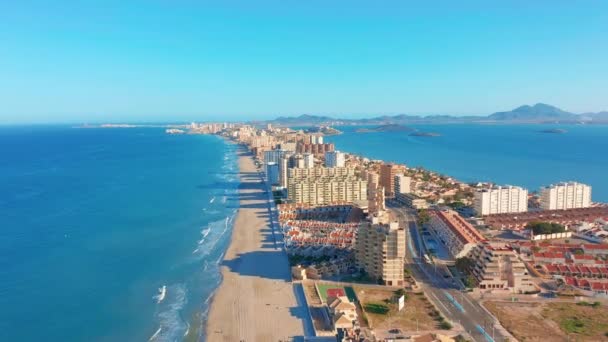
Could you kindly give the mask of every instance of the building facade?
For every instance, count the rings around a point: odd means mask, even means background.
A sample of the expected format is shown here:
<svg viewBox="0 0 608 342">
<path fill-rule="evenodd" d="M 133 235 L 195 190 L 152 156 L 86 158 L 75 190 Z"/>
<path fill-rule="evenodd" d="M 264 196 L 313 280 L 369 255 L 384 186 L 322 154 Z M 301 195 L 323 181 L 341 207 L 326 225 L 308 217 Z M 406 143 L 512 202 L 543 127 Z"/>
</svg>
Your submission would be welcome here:
<svg viewBox="0 0 608 342">
<path fill-rule="evenodd" d="M 591 187 L 588 185 L 576 182 L 564 182 L 541 188 L 540 193 L 540 205 L 543 210 L 560 210 L 590 207 L 592 203 L 591 200 Z"/>
<path fill-rule="evenodd" d="M 385 285 L 394 286 L 402 286 L 404 283 L 404 265 L 405 259 L 406 237 L 405 230 L 399 226 L 398 222 L 385 222 L 375 216 L 366 221 L 362 222 L 360 225 L 356 242 L 356 257 L 358 267 L 364 270 L 368 276 L 374 279 L 381 279 Z"/>
<path fill-rule="evenodd" d="M 429 203 L 426 200 L 415 195 L 410 193 L 409 194 L 405 193 L 398 193 L 400 194 L 396 194 L 395 200 L 400 203 L 410 208 L 417 209 L 426 209 L 429 207 Z"/>
<path fill-rule="evenodd" d="M 411 178 L 403 175 L 404 174 L 397 174 L 394 178 L 394 192 L 395 196 L 398 194 L 403 194 L 410 193 L 411 191 Z"/>
<path fill-rule="evenodd" d="M 344 167 L 345 165 L 345 154 L 339 151 L 331 151 L 325 153 L 325 166 L 328 167 Z"/>
<path fill-rule="evenodd" d="M 318 205 L 324 205 L 341 202 L 342 203 L 351 203 L 357 201 L 367 201 L 367 181 L 355 175 L 354 169 L 348 168 L 333 168 L 315 167 L 313 168 L 294 168 L 288 169 L 287 183 L 288 197 L 290 203 Z"/>
<path fill-rule="evenodd" d="M 470 255 L 474 265 L 472 271 L 477 280 L 478 287 L 481 289 L 508 289 L 515 293 L 523 293 L 532 292 L 537 290 L 524 264 L 518 257 L 516 253 L 511 247 L 501 243 L 492 243 L 486 242 L 474 249 Z"/>
<path fill-rule="evenodd" d="M 266 151 L 264 153 L 264 164 L 273 163 L 279 164 L 281 158 L 285 155 L 294 152 L 280 149 L 274 149 L 276 150 L 272 150 Z"/>
<path fill-rule="evenodd" d="M 265 171 L 266 173 L 268 183 L 272 185 L 278 184 L 279 182 L 279 167 L 278 163 L 270 162 L 265 165 L 266 169 Z"/>
<path fill-rule="evenodd" d="M 479 189 L 474 193 L 474 208 L 478 215 L 487 215 L 507 213 L 515 213 L 526 212 L 528 208 L 528 191 L 520 187 L 512 186 L 496 186 L 491 188 Z"/>
<path fill-rule="evenodd" d="M 385 194 L 387 198 L 393 198 L 395 195 L 394 188 L 395 190 L 394 179 L 397 172 L 397 166 L 393 164 L 382 164 L 380 168 L 380 185 L 385 188 Z"/>
<path fill-rule="evenodd" d="M 446 246 L 450 253 L 455 258 L 460 258 L 468 255 L 477 245 L 486 240 L 471 224 L 466 221 L 457 213 L 451 210 L 446 211 L 430 211 L 430 226 Z"/>
</svg>

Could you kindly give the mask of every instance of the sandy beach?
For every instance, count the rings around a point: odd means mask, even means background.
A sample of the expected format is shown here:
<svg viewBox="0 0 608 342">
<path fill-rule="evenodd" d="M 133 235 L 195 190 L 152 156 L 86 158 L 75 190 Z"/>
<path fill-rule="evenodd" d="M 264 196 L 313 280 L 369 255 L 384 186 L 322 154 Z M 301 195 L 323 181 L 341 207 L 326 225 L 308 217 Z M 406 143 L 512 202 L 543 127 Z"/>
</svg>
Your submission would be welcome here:
<svg viewBox="0 0 608 342">
<path fill-rule="evenodd" d="M 287 341 L 304 335 L 304 319 L 306 312 L 305 306 L 299 306 L 290 278 L 289 266 L 286 254 L 281 250 L 280 245 L 275 245 L 269 218 L 269 209 L 268 196 L 250 155 L 242 149 L 238 149 L 241 186 L 239 190 L 240 206 L 235 222 L 230 245 L 227 250 L 221 268 L 223 280 L 212 301 L 206 328 L 206 337 L 208 341 Z"/>
</svg>

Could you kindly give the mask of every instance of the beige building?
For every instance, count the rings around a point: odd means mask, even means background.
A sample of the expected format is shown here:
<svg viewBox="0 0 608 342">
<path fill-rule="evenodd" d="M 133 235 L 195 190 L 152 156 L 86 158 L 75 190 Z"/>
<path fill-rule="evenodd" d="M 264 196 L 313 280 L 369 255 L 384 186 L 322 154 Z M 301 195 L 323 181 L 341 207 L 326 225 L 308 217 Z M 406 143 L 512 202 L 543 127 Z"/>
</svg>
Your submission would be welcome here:
<svg viewBox="0 0 608 342">
<path fill-rule="evenodd" d="M 396 201 L 405 205 L 408 207 L 416 209 L 426 209 L 429 207 L 429 203 L 426 200 L 415 195 L 410 193 L 409 194 L 405 193 L 398 193 L 395 198 Z"/>
<path fill-rule="evenodd" d="M 394 286 L 402 286 L 404 283 L 404 270 L 406 239 L 405 229 L 399 226 L 398 222 L 388 222 L 384 215 L 370 217 L 368 221 L 362 222 L 359 229 L 356 244 L 356 257 L 358 266 L 366 272 L 368 276 L 374 279 L 382 279 L 385 285 Z"/>
<path fill-rule="evenodd" d="M 367 181 L 368 212 L 373 215 L 385 210 L 385 194 L 384 187 L 379 185 L 379 176 L 376 172 L 370 171 L 364 172 L 364 177 Z"/>
<path fill-rule="evenodd" d="M 543 210 L 559 210 L 591 207 L 591 187 L 585 184 L 574 182 L 561 182 L 563 183 L 556 184 L 541 188 L 540 193 L 540 205 Z"/>
<path fill-rule="evenodd" d="M 411 178 L 403 175 L 404 174 L 396 174 L 394 178 L 394 185 L 395 189 L 394 191 L 395 195 L 399 194 L 403 194 L 410 193 L 411 191 Z"/>
<path fill-rule="evenodd" d="M 287 182 L 288 198 L 291 203 L 318 205 L 325 205 L 335 203 L 351 203 L 357 201 L 367 201 L 367 181 L 362 179 L 355 175 L 355 170 L 351 168 L 333 168 L 315 167 L 313 168 L 292 168 L 287 170 Z"/>
<path fill-rule="evenodd" d="M 496 186 L 491 188 L 479 189 L 474 193 L 474 208 L 478 215 L 487 215 L 507 213 L 515 213 L 526 212 L 528 208 L 528 191 L 520 187 L 512 186 Z"/>
<path fill-rule="evenodd" d="M 503 243 L 493 243 L 485 242 L 472 251 L 470 256 L 474 263 L 473 274 L 476 278 L 480 289 L 508 289 L 515 293 L 522 293 L 531 292 L 537 290 L 524 264 L 518 257 L 515 251 L 509 246 Z"/>
</svg>

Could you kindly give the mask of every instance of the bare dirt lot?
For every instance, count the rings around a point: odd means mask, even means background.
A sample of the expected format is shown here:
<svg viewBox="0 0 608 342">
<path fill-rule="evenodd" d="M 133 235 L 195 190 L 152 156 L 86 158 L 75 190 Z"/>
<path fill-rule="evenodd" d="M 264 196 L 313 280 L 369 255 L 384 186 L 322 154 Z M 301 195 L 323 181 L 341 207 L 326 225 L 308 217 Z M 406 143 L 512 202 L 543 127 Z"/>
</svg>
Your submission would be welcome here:
<svg viewBox="0 0 608 342">
<path fill-rule="evenodd" d="M 547 303 L 531 302 L 508 302 L 488 301 L 483 305 L 496 316 L 504 327 L 520 341 L 608 341 L 608 307 L 604 305 L 581 304 L 560 302 Z"/>
<path fill-rule="evenodd" d="M 415 294 L 411 292 L 406 292 L 405 308 L 401 311 L 398 311 L 398 305 L 394 300 L 394 292 L 389 290 L 374 289 L 354 286 L 354 289 L 367 317 L 369 325 L 374 329 L 386 330 L 394 328 L 398 328 L 404 331 L 429 330 L 434 330 L 438 328 L 439 323 L 432 315 L 434 308 L 424 296 Z M 388 312 L 382 313 L 384 308 L 388 308 Z"/>
</svg>

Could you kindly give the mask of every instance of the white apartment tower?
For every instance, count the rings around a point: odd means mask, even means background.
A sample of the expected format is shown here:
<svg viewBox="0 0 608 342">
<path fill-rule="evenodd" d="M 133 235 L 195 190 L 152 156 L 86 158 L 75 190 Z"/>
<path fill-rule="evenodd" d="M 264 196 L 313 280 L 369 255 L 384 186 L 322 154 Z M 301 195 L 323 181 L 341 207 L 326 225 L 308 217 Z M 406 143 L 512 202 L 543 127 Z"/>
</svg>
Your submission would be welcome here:
<svg viewBox="0 0 608 342">
<path fill-rule="evenodd" d="M 507 213 L 513 213 L 526 212 L 528 208 L 528 191 L 520 187 L 512 186 L 497 186 L 489 188 L 480 189 L 475 192 L 474 199 L 474 208 L 478 215 L 487 215 Z"/>
<path fill-rule="evenodd" d="M 304 167 L 305 168 L 313 168 L 314 166 L 314 155 L 310 153 L 305 153 L 304 155 L 303 153 Z"/>
<path fill-rule="evenodd" d="M 330 152 L 326 152 L 325 155 L 325 166 L 328 167 L 344 167 L 345 165 L 345 154 L 339 151 L 332 151 Z"/>
<path fill-rule="evenodd" d="M 403 194 L 410 193 L 411 191 L 411 178 L 403 175 L 404 174 L 396 174 L 394 178 L 394 183 L 395 187 L 394 191 L 396 195 L 399 194 Z"/>
<path fill-rule="evenodd" d="M 591 187 L 588 185 L 576 182 L 564 182 L 541 188 L 540 193 L 540 205 L 543 210 L 559 210 L 590 207 L 591 205 Z"/>
</svg>

